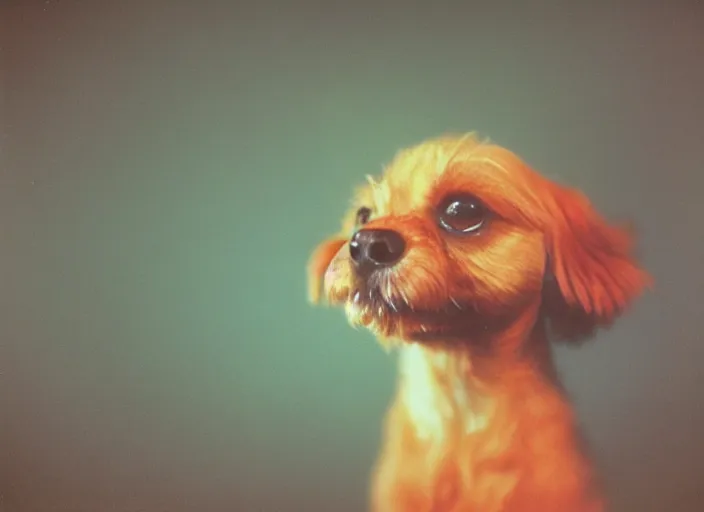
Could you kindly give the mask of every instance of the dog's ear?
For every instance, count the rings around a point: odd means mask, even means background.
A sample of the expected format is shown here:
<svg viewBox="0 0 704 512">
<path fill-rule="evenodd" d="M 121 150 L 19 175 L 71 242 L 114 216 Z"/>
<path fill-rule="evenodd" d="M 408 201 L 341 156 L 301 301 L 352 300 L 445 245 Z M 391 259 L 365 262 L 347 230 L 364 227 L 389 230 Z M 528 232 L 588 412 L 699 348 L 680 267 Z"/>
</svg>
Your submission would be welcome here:
<svg viewBox="0 0 704 512">
<path fill-rule="evenodd" d="M 638 266 L 631 253 L 633 233 L 631 229 L 609 224 L 592 206 L 584 195 L 577 191 L 552 184 L 548 203 L 546 237 L 548 256 L 548 278 L 546 282 L 543 306 L 553 334 L 564 340 L 579 340 L 591 336 L 597 328 L 609 326 L 624 310 L 651 282 L 650 276 Z"/>
<path fill-rule="evenodd" d="M 319 303 L 323 277 L 333 258 L 345 243 L 346 239 L 339 237 L 332 237 L 318 245 L 314 250 L 309 260 L 307 268 L 308 280 L 308 296 L 311 303 L 315 304 Z"/>
</svg>

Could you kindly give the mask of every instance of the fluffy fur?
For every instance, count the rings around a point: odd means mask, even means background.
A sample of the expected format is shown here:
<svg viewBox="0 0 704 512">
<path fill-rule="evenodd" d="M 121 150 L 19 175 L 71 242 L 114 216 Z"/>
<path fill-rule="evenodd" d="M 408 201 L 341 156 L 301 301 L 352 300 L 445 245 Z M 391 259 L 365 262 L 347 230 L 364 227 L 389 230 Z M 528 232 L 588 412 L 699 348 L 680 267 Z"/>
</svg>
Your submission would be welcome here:
<svg viewBox="0 0 704 512">
<path fill-rule="evenodd" d="M 574 414 L 556 376 L 548 342 L 548 332 L 562 340 L 588 339 L 598 327 L 608 327 L 651 280 L 632 259 L 630 231 L 607 223 L 580 192 L 560 186 L 533 171 L 512 152 L 471 135 L 434 138 L 399 153 L 379 178 L 371 178 L 357 191 L 338 234 L 323 242 L 312 254 L 308 269 L 310 298 L 344 307 L 350 323 L 368 327 L 385 346 L 399 347 L 399 386 L 385 424 L 384 444 L 374 474 L 370 506 L 376 512 L 503 511 L 582 512 L 606 509 L 592 468 L 581 444 Z M 392 229 L 403 236 L 407 249 L 396 265 L 376 272 L 373 279 L 359 276 L 350 258 L 349 239 L 358 229 Z M 468 193 L 478 198 L 491 214 L 484 227 L 474 236 L 453 236 L 438 226 L 437 205 L 449 194 Z M 372 213 L 363 226 L 355 224 L 362 206 Z"/>
</svg>

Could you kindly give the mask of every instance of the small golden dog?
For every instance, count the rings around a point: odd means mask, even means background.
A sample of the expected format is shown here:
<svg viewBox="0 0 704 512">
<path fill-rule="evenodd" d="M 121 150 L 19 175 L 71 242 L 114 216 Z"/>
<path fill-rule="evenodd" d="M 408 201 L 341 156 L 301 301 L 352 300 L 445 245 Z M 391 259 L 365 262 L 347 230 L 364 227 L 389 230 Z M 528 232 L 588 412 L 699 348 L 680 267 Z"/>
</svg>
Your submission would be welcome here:
<svg viewBox="0 0 704 512">
<path fill-rule="evenodd" d="M 313 253 L 308 267 L 310 299 L 316 303 L 322 294 L 329 303 L 344 306 L 349 322 L 369 328 L 385 346 L 400 346 L 400 385 L 386 421 L 384 446 L 375 471 L 370 508 L 380 512 L 499 512 L 575 512 L 604 510 L 606 506 L 579 437 L 575 417 L 556 376 L 547 334 L 571 341 L 589 338 L 598 327 L 607 327 L 651 280 L 631 258 L 630 232 L 605 222 L 578 191 L 559 186 L 534 172 L 512 152 L 471 135 L 434 138 L 398 154 L 379 179 L 370 178 L 358 192 L 338 234 L 320 245 Z"/>
</svg>

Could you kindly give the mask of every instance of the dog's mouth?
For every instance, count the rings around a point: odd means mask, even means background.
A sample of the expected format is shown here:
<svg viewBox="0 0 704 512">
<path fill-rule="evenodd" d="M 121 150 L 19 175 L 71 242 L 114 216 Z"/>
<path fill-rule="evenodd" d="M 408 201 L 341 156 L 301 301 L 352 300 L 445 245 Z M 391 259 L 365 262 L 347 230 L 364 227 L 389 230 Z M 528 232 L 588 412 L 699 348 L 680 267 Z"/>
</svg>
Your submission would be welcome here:
<svg viewBox="0 0 704 512">
<path fill-rule="evenodd" d="M 368 328 L 376 334 L 384 338 L 397 338 L 409 341 L 438 341 L 460 337 L 466 332 L 469 318 L 476 317 L 476 308 L 467 302 L 450 297 L 439 307 L 431 308 L 419 308 L 401 294 L 384 293 L 377 287 L 362 287 L 353 288 L 343 302 L 350 323 Z"/>
<path fill-rule="evenodd" d="M 496 319 L 479 304 L 472 294 L 455 294 L 449 289 L 439 296 L 422 298 L 415 296 L 402 284 L 403 277 L 387 272 L 378 273 L 370 278 L 362 278 L 354 274 L 348 266 L 342 264 L 345 260 L 334 260 L 325 273 L 325 294 L 329 304 L 343 307 L 351 326 L 368 328 L 380 341 L 413 341 L 422 343 L 468 341 L 477 343 L 496 328 Z M 463 283 L 463 288 L 471 293 L 472 283 Z"/>
</svg>

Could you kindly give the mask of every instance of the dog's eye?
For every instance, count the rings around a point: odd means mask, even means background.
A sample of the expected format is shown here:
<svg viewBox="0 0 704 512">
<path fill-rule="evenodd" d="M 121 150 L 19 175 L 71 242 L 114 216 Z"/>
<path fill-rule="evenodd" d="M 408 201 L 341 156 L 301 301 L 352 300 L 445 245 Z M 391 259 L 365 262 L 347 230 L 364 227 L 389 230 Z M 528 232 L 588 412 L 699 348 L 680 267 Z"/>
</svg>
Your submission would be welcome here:
<svg viewBox="0 0 704 512">
<path fill-rule="evenodd" d="M 475 197 L 470 195 L 453 195 L 445 199 L 440 205 L 438 211 L 438 220 L 441 226 L 448 232 L 469 234 L 475 233 L 483 226 L 487 216 L 488 211 L 481 201 Z"/>
<path fill-rule="evenodd" d="M 371 216 L 371 209 L 367 207 L 362 207 L 357 210 L 356 217 L 356 224 L 360 226 L 366 224 L 369 220 Z"/>
</svg>

